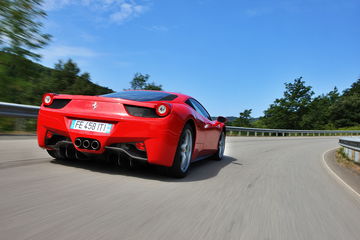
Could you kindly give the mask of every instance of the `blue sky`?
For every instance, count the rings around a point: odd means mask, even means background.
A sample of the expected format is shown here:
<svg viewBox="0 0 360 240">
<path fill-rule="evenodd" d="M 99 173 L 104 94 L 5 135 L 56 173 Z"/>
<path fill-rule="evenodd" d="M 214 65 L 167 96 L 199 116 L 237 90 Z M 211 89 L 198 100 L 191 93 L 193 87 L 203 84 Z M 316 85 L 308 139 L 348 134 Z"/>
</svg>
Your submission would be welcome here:
<svg viewBox="0 0 360 240">
<path fill-rule="evenodd" d="M 225 0 L 221 1 L 209 0 L 45 0 L 44 7 L 48 15 L 45 25 L 45 31 L 53 35 L 53 40 L 45 49 L 41 50 L 43 65 L 52 66 L 59 59 L 73 58 L 79 65 L 82 71 L 90 73 L 93 81 L 118 91 L 128 87 L 135 72 L 150 74 L 150 80 L 163 85 L 164 90 L 184 93 L 195 97 L 207 108 L 211 115 L 238 116 L 239 112 L 251 108 L 254 117 L 261 116 L 274 99 L 282 96 L 285 83 L 302 76 L 308 85 L 312 85 L 316 94 L 328 93 L 335 85 L 342 91 L 360 77 L 360 1 L 344 0 Z"/>
</svg>

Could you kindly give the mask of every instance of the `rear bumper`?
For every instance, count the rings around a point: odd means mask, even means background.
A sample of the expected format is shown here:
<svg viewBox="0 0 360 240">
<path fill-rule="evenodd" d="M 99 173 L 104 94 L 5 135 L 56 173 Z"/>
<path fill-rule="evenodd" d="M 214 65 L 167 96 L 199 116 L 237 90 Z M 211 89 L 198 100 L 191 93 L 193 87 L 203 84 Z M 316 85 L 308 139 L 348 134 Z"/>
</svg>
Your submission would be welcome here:
<svg viewBox="0 0 360 240">
<path fill-rule="evenodd" d="M 170 115 L 164 118 L 146 118 L 127 116 L 101 117 L 100 116 L 82 117 L 75 114 L 67 114 L 60 111 L 49 110 L 41 108 L 39 112 L 37 129 L 38 141 L 39 146 L 50 149 L 52 146 L 46 145 L 46 136 L 48 131 L 68 138 L 74 144 L 75 138 L 87 138 L 99 140 L 101 147 L 97 151 L 93 150 L 79 149 L 73 144 L 77 151 L 98 154 L 102 154 L 110 147 L 120 143 L 144 142 L 146 149 L 148 163 L 166 166 L 171 166 L 174 158 L 180 133 L 183 126 L 179 121 Z M 114 124 L 109 134 L 70 129 L 72 119 L 80 119 L 92 121 L 111 123 Z"/>
</svg>

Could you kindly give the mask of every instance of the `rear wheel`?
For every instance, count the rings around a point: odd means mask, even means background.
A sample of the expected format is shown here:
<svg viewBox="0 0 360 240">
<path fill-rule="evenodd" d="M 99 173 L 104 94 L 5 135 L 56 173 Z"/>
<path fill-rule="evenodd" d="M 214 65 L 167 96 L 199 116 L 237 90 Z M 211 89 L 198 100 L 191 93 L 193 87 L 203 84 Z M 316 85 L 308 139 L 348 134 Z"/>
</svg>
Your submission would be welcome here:
<svg viewBox="0 0 360 240">
<path fill-rule="evenodd" d="M 192 156 L 193 148 L 193 130 L 190 125 L 186 125 L 184 128 L 180 137 L 176 153 L 172 167 L 170 167 L 170 174 L 175 177 L 182 178 L 186 176 L 189 168 Z"/>
<path fill-rule="evenodd" d="M 224 156 L 225 144 L 225 138 L 226 136 L 224 131 L 223 131 L 220 136 L 219 138 L 218 145 L 218 149 L 216 153 L 214 155 L 215 160 L 216 160 L 220 161 L 223 157 Z"/>
<path fill-rule="evenodd" d="M 78 154 L 82 154 L 78 152 L 72 147 L 60 147 L 59 149 L 55 150 L 49 150 L 47 149 L 48 154 L 52 157 L 59 160 L 71 160 L 79 157 L 75 156 Z"/>
<path fill-rule="evenodd" d="M 52 157 L 56 159 L 61 159 L 61 158 L 58 154 L 56 150 L 49 150 L 47 149 L 48 154 Z"/>
</svg>

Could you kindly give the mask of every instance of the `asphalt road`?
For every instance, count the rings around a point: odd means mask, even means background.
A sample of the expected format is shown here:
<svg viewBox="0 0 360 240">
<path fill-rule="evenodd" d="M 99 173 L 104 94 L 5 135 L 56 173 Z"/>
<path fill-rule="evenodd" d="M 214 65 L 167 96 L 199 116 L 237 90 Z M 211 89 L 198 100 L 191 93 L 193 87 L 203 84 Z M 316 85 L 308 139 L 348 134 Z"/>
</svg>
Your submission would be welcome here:
<svg viewBox="0 0 360 240">
<path fill-rule="evenodd" d="M 0 138 L 0 239 L 32 239 L 36 240 L 49 239 L 167 239 L 293 239 L 335 239 L 360 239 L 360 200 L 336 181 L 326 170 L 322 164 L 322 154 L 327 150 L 337 146 L 337 138 L 328 137 L 244 138 L 231 137 L 227 139 L 226 157 L 220 162 L 206 160 L 193 164 L 190 174 L 186 179 L 172 179 L 161 175 L 153 169 L 124 170 L 105 163 L 84 161 L 72 162 L 61 162 L 53 160 L 42 150 L 38 149 L 34 139 L 24 138 L 8 139 Z"/>
</svg>

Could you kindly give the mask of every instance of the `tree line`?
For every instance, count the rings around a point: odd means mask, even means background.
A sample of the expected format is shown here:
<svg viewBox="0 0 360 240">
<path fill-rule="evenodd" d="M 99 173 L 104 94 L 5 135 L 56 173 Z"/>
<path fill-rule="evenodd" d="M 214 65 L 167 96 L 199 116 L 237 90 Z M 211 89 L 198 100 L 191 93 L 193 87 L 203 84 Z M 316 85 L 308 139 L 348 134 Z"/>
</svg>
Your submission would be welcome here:
<svg viewBox="0 0 360 240">
<path fill-rule="evenodd" d="M 82 73 L 76 63 L 70 59 L 68 61 L 64 62 L 60 60 L 55 64 L 54 69 L 48 68 L 24 58 L 4 52 L 0 52 L 0 101 L 37 105 L 41 104 L 42 95 L 47 92 L 69 94 L 98 95 L 112 92 L 111 89 L 96 84 L 91 81 L 90 74 L 86 72 Z"/>
<path fill-rule="evenodd" d="M 33 60 L 38 60 L 42 57 L 36 52 L 47 45 L 51 39 L 51 35 L 42 32 L 43 23 L 40 21 L 45 19 L 47 15 L 42 9 L 43 0 L 0 0 L 0 101 L 40 105 L 43 93 L 50 92 L 64 94 L 99 95 L 113 92 L 113 90 L 94 83 L 91 80 L 90 74 L 86 72 L 82 73 L 79 67 L 74 61 L 70 59 L 65 62 L 60 60 L 55 64 L 53 69 L 45 67 L 32 61 Z M 147 74 L 136 73 L 130 84 L 130 89 L 140 89 L 161 90 L 163 86 L 148 82 L 150 76 Z"/>
<path fill-rule="evenodd" d="M 285 90 L 282 97 L 277 99 L 264 111 L 264 115 L 258 119 L 254 120 L 251 116 L 252 109 L 247 109 L 240 113 L 238 118 L 228 124 L 228 125 L 247 127 L 271 128 L 286 129 L 317 129 L 321 130 L 328 129 L 339 129 L 360 128 L 360 79 L 354 82 L 351 86 L 340 93 L 336 87 L 330 92 L 314 97 L 314 93 L 311 86 L 307 85 L 301 76 L 292 82 L 285 83 Z"/>
<path fill-rule="evenodd" d="M 43 27 L 42 20 L 46 19 L 46 12 L 42 10 L 43 0 L 0 0 L 0 101 L 36 105 L 40 105 L 42 96 L 45 92 L 50 92 L 62 94 L 100 95 L 113 92 L 112 89 L 98 85 L 91 81 L 90 73 L 82 72 L 76 63 L 70 59 L 66 61 L 59 60 L 54 66 L 54 68 L 49 68 L 34 62 L 42 57 L 38 54 L 38 50 L 45 47 L 51 40 L 52 36 L 42 31 Z M 130 84 L 130 89 L 144 89 L 161 90 L 163 86 L 148 82 L 150 76 L 147 74 L 136 73 Z M 9 131 L 13 130 L 15 125 L 19 125 L 20 119 L 0 118 L 0 131 Z M 33 120 L 26 120 L 24 129 L 29 130 L 34 130 L 36 122 Z"/>
<path fill-rule="evenodd" d="M 42 9 L 43 0 L 0 0 L 0 101 L 39 105 L 44 92 L 51 92 L 71 94 L 98 95 L 113 92 L 112 89 L 93 83 L 89 73 L 81 71 L 77 64 L 71 58 L 65 62 L 60 60 L 55 64 L 54 69 L 47 68 L 30 60 L 38 60 L 41 56 L 36 52 L 47 45 L 51 39 L 50 35 L 42 32 L 43 25 L 41 21 L 46 18 L 46 13 Z M 360 127 L 360 79 L 355 82 L 347 89 L 340 93 L 336 87 L 327 94 L 323 94 L 315 97 L 311 86 L 306 85 L 305 81 L 300 77 L 291 82 L 285 84 L 285 90 L 283 96 L 277 99 L 264 111 L 264 116 L 254 120 L 251 116 L 252 109 L 247 109 L 240 113 L 238 118 L 228 124 L 236 126 L 293 129 L 324 129 L 355 128 Z M 146 74 L 136 73 L 130 84 L 130 89 L 162 90 L 162 86 L 149 81 L 150 76 Z M 4 120 L 0 118 L 0 129 Z"/>
</svg>

